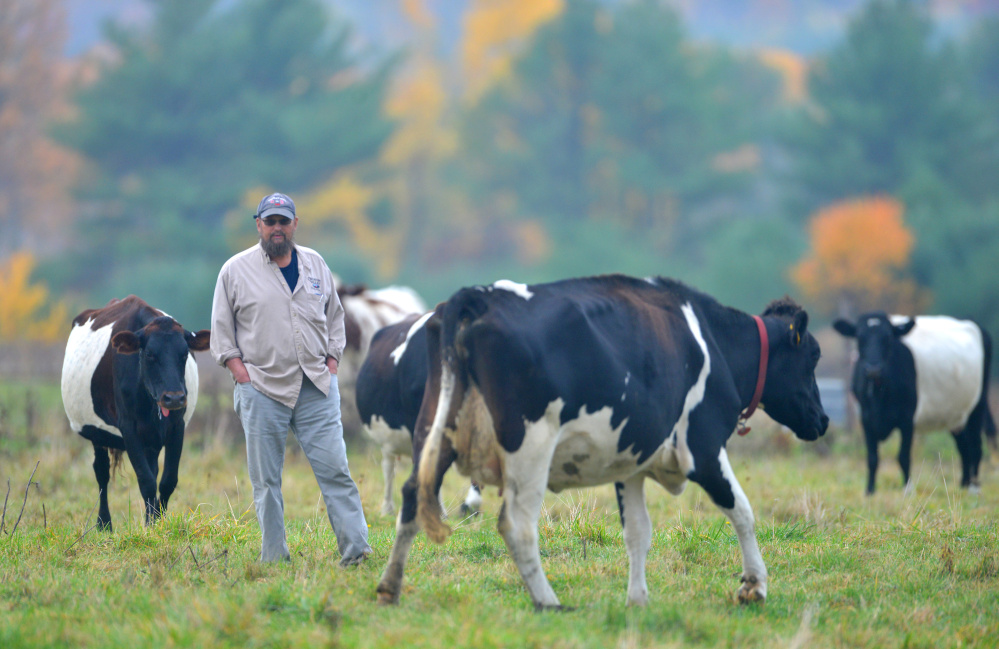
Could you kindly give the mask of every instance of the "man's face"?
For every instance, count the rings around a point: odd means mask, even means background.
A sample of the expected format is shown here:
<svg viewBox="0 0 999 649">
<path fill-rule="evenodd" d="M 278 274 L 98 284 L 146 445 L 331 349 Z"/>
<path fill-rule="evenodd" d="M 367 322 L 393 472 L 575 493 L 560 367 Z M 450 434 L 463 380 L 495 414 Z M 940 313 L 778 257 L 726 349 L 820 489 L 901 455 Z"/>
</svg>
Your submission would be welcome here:
<svg viewBox="0 0 999 649">
<path fill-rule="evenodd" d="M 294 232 L 297 227 L 297 218 L 290 219 L 282 215 L 273 214 L 263 218 L 257 218 L 256 223 L 262 247 L 271 258 L 279 258 L 291 253 Z"/>
</svg>

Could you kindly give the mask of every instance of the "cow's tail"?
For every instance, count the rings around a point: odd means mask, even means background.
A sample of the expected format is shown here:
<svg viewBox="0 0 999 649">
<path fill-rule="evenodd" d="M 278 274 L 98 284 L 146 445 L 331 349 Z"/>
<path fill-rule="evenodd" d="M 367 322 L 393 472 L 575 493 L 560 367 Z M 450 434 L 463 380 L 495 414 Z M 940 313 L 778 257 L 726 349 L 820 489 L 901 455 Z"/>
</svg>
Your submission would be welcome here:
<svg viewBox="0 0 999 649">
<path fill-rule="evenodd" d="M 984 353 L 983 384 L 979 403 L 977 407 L 983 410 L 982 414 L 983 428 L 988 441 L 993 450 L 998 450 L 996 425 L 989 406 L 989 382 L 991 370 L 992 352 L 992 343 L 990 335 L 982 328 L 980 327 L 982 334 Z"/>
<path fill-rule="evenodd" d="M 109 448 L 111 461 L 110 474 L 113 477 L 117 475 L 122 464 L 122 461 L 125 451 L 121 449 L 115 449 Z"/>
<path fill-rule="evenodd" d="M 451 533 L 451 528 L 442 521 L 443 513 L 440 507 L 439 490 L 443 475 L 454 459 L 454 451 L 445 432 L 456 428 L 458 411 L 462 404 L 469 379 L 466 361 L 469 355 L 462 334 L 472 321 L 484 312 L 486 306 L 481 294 L 475 289 L 463 289 L 437 309 L 440 325 L 439 336 L 428 326 L 428 355 L 431 376 L 426 394 L 431 394 L 432 375 L 437 371 L 439 379 L 435 384 L 439 391 L 432 423 L 419 455 L 418 488 L 418 517 L 423 528 L 434 542 L 443 543 Z M 421 417 L 428 415 L 421 410 Z"/>
</svg>

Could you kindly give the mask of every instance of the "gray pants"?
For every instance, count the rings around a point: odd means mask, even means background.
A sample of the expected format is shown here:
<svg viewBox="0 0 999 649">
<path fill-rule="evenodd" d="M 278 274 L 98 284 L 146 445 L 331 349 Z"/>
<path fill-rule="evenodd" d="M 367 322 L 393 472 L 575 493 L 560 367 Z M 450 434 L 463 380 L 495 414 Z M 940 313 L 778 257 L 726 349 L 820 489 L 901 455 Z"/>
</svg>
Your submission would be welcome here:
<svg viewBox="0 0 999 649">
<path fill-rule="evenodd" d="M 340 412 L 340 400 L 336 375 L 332 379 L 329 396 L 325 395 L 305 376 L 299 398 L 294 410 L 257 391 L 250 383 L 236 384 L 234 391 L 234 408 L 241 421 L 245 433 L 249 476 L 252 486 L 256 512 L 262 535 L 261 561 L 273 561 L 291 558 L 285 532 L 283 499 L 281 490 L 286 441 L 289 428 L 293 432 L 312 468 L 320 488 L 342 560 L 347 561 L 372 552 L 368 542 L 368 530 L 357 487 L 349 473 Z"/>
</svg>

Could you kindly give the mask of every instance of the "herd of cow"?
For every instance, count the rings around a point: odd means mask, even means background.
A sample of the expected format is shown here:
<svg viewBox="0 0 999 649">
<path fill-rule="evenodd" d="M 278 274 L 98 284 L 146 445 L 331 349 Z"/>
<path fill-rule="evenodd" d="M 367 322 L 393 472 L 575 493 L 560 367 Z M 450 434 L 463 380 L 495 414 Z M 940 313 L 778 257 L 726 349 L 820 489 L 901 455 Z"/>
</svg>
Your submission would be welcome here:
<svg viewBox="0 0 999 649">
<path fill-rule="evenodd" d="M 643 493 L 646 477 L 679 495 L 689 480 L 699 484 L 731 521 L 739 541 L 743 562 L 739 602 L 764 601 L 768 575 L 756 540 L 752 508 L 733 472 L 726 444 L 757 406 L 806 441 L 818 439 L 828 427 L 814 373 L 821 353 L 804 310 L 788 297 L 773 302 L 757 317 L 723 306 L 711 297 L 674 280 L 608 275 L 526 286 L 505 280 L 490 285 L 464 288 L 429 312 L 413 291 L 397 288 L 372 291 L 360 287 L 339 290 L 347 317 L 348 349 L 341 365 L 356 389 L 356 403 L 365 429 L 382 449 L 385 486 L 382 513 L 393 513 L 393 476 L 397 456 L 413 455 L 413 471 L 403 485 L 393 547 L 377 589 L 380 603 L 397 603 L 408 555 L 418 529 L 438 543 L 448 538 L 438 491 L 451 464 L 473 480 L 463 510 L 479 508 L 481 485 L 497 486 L 503 500 L 497 525 L 537 609 L 561 606 L 542 569 L 538 544 L 538 521 L 545 491 L 614 483 L 630 566 L 627 601 L 638 606 L 649 601 L 644 570 L 653 532 Z M 77 315 L 68 340 L 62 375 L 63 400 L 72 429 L 93 443 L 100 503 L 98 526 L 112 530 L 106 492 L 112 463 L 126 454 L 134 469 L 150 524 L 164 511 L 177 483 L 185 427 L 197 402 L 198 374 L 191 352 L 208 348 L 210 331 L 189 332 L 163 312 L 132 296 Z M 987 401 L 992 348 L 989 335 L 973 322 L 940 316 L 911 318 L 871 313 L 833 324 L 840 334 L 858 340 L 852 390 L 860 406 L 869 459 L 868 493 L 874 492 L 879 444 L 898 428 L 903 438 L 898 460 L 907 486 L 914 430 L 951 430 L 962 461 L 962 486 L 978 490 L 983 430 L 995 446 L 996 429 Z M 164 466 L 157 496 L 158 457 L 165 447 Z"/>
</svg>

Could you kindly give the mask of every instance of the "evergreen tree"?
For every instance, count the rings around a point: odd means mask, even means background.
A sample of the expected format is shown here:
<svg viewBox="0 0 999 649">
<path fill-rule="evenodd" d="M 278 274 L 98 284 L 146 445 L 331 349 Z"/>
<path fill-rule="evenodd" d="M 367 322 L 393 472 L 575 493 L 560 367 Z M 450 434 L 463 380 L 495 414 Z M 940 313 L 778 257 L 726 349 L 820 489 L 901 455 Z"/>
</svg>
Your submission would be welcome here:
<svg viewBox="0 0 999 649">
<path fill-rule="evenodd" d="M 392 66 L 386 61 L 365 65 L 349 53 L 349 28 L 333 20 L 319 0 L 250 0 L 234 3 L 217 0 L 155 0 L 155 17 L 149 29 L 110 28 L 107 35 L 117 54 L 95 83 L 78 93 L 79 119 L 59 129 L 60 139 L 85 155 L 98 171 L 78 192 L 92 213 L 82 220 L 85 246 L 102 268 L 118 268 L 103 290 L 119 286 L 125 292 L 143 276 L 149 280 L 196 263 L 211 268 L 225 258 L 221 222 L 226 211 L 235 208 L 249 189 L 277 189 L 294 195 L 325 179 L 338 167 L 373 157 L 393 128 L 381 115 L 381 105 Z M 204 286 L 189 298 L 204 299 Z"/>
<path fill-rule="evenodd" d="M 563 14 L 539 30 L 522 56 L 513 62 L 510 74 L 466 112 L 461 132 L 463 153 L 455 174 L 488 219 L 540 218 L 556 241 L 566 244 L 577 239 L 578 229 L 596 221 L 611 221 L 619 234 L 631 235 L 619 245 L 622 259 L 635 254 L 637 245 L 660 255 L 692 240 L 691 232 L 719 199 L 746 190 L 746 175 L 718 167 L 717 156 L 758 140 L 764 128 L 764 116 L 777 95 L 777 78 L 752 60 L 740 61 L 723 50 L 691 44 L 676 13 L 660 2 L 645 0 L 611 8 L 592 0 L 569 2 Z"/>
<path fill-rule="evenodd" d="M 918 4 L 909 0 L 872 0 L 849 26 L 844 41 L 814 65 L 808 82 L 812 104 L 796 116 L 783 140 L 791 157 L 791 183 L 796 210 L 803 216 L 814 209 L 842 199 L 884 193 L 898 196 L 916 178 L 932 178 L 973 200 L 984 198 L 997 169 L 984 164 L 996 142 L 981 132 L 979 116 L 952 46 L 935 41 L 932 22 Z"/>
</svg>

